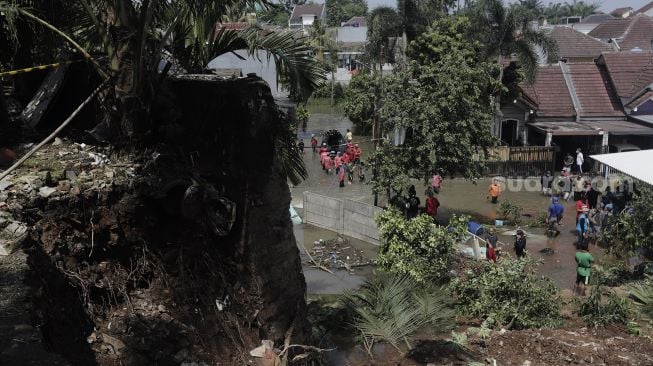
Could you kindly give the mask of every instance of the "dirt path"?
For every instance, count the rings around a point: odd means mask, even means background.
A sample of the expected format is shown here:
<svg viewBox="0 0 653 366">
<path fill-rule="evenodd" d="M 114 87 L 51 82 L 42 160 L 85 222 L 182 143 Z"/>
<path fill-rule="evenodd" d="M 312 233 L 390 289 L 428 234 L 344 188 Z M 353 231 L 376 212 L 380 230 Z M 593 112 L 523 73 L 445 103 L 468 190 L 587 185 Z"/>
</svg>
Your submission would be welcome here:
<svg viewBox="0 0 653 366">
<path fill-rule="evenodd" d="M 0 364 L 5 365 L 70 365 L 57 355 L 47 352 L 41 338 L 41 332 L 32 325 L 30 314 L 30 289 L 26 282 L 29 269 L 26 255 L 20 251 L 8 256 L 0 256 Z"/>
</svg>

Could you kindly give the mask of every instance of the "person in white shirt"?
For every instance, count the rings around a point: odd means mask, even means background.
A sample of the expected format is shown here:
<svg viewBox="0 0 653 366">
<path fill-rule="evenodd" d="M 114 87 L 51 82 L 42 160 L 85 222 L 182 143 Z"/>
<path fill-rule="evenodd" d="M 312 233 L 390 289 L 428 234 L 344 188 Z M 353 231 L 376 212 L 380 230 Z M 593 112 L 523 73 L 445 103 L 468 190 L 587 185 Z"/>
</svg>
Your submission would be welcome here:
<svg viewBox="0 0 653 366">
<path fill-rule="evenodd" d="M 578 169 L 579 175 L 582 175 L 583 171 L 582 170 L 582 166 L 584 162 L 584 157 L 582 153 L 580 148 L 579 147 L 576 151 L 576 164 Z"/>
</svg>

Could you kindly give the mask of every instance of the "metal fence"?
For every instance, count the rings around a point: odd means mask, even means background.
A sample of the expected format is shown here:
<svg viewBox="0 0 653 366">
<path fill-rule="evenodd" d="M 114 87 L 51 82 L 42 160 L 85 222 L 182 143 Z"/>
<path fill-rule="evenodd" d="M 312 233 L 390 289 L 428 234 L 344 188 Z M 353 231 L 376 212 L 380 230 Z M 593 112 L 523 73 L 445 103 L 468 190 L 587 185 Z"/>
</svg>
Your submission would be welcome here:
<svg viewBox="0 0 653 366">
<path fill-rule="evenodd" d="M 488 149 L 486 153 L 478 154 L 485 157 L 487 167 L 485 173 L 487 175 L 499 175 L 512 178 L 521 177 L 532 177 L 541 176 L 545 171 L 549 171 L 553 172 L 555 167 L 556 151 L 555 147 L 534 146 L 524 147 L 513 147 L 501 146 Z"/>
</svg>

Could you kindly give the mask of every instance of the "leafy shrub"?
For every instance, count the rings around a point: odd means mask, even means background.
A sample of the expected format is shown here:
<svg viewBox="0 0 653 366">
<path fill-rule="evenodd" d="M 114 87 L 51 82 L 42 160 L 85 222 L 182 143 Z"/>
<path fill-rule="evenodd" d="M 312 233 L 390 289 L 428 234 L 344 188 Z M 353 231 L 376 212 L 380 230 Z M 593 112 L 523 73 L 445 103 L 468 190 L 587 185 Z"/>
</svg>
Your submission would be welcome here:
<svg viewBox="0 0 653 366">
<path fill-rule="evenodd" d="M 648 317 L 651 320 L 653 320 L 653 278 L 648 278 L 641 283 L 633 284 L 628 287 L 629 293 L 635 304 L 637 309 L 641 313 Z"/>
<path fill-rule="evenodd" d="M 618 296 L 612 289 L 605 289 L 601 284 L 593 286 L 588 297 L 581 301 L 579 305 L 578 314 L 588 326 L 604 326 L 610 324 L 627 324 L 631 316 L 631 312 L 628 299 Z M 606 301 L 603 301 L 603 295 L 607 296 Z"/>
<path fill-rule="evenodd" d="M 553 327 L 559 325 L 561 321 L 560 310 L 561 304 L 557 289 L 552 280 L 543 276 L 539 278 L 536 274 L 538 262 L 528 257 L 520 259 L 502 258 L 495 264 L 486 262 L 471 262 L 468 268 L 462 271 L 461 276 L 452 281 L 451 287 L 459 305 L 457 309 L 464 315 L 468 315 L 487 319 L 488 326 L 506 327 L 519 329 L 528 328 Z"/>
<path fill-rule="evenodd" d="M 464 216 L 452 216 L 449 226 L 438 226 L 433 224 L 432 218 L 426 215 L 420 215 L 413 219 L 407 219 L 398 209 L 390 208 L 378 215 L 376 219 L 383 245 L 377 258 L 377 264 L 381 269 L 402 275 L 407 275 L 419 282 L 438 281 L 446 277 L 456 255 L 455 245 L 467 234 L 467 223 L 470 217 Z"/>
<path fill-rule="evenodd" d="M 531 227 L 537 227 L 546 228 L 548 225 L 548 212 L 546 211 L 542 211 L 538 213 L 533 217 L 533 219 L 527 224 Z"/>
<path fill-rule="evenodd" d="M 370 356 L 374 344 L 380 341 L 386 341 L 401 352 L 402 343 L 411 348 L 410 342 L 417 331 L 427 326 L 433 331 L 440 332 L 453 328 L 455 314 L 451 306 L 451 295 L 444 289 L 439 287 L 425 286 L 408 276 L 404 276 L 388 273 L 383 273 L 369 281 L 357 291 L 344 293 L 343 301 L 353 314 L 353 325 L 360 333 L 363 345 Z"/>
<path fill-rule="evenodd" d="M 301 105 L 297 107 L 296 112 L 296 117 L 298 121 L 307 121 L 310 116 L 308 109 Z"/>
<path fill-rule="evenodd" d="M 595 278 L 600 279 L 600 284 L 612 287 L 619 286 L 632 279 L 633 275 L 629 272 L 625 265 L 623 261 L 619 261 L 606 267 L 599 265 L 595 266 L 594 270 L 596 274 Z"/>
<path fill-rule="evenodd" d="M 499 212 L 502 218 L 506 219 L 513 225 L 519 225 L 521 222 L 521 215 L 523 208 L 515 204 L 510 201 L 506 200 L 507 201 L 502 201 L 499 207 Z"/>
<path fill-rule="evenodd" d="M 607 251 L 620 257 L 627 257 L 631 255 L 640 248 L 653 249 L 653 190 L 643 186 L 638 186 L 639 191 L 630 202 L 631 206 L 619 213 L 612 216 L 607 227 L 601 233 L 600 242 L 607 247 Z"/>
</svg>

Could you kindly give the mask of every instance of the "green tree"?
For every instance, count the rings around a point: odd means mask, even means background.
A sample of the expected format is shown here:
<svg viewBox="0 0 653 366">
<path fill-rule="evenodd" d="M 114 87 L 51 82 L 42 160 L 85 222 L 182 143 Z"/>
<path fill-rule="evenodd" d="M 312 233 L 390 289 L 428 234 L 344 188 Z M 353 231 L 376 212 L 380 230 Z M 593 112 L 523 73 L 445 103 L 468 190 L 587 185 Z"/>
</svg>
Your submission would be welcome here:
<svg viewBox="0 0 653 366">
<path fill-rule="evenodd" d="M 374 114 L 375 89 L 379 86 L 378 80 L 374 78 L 369 74 L 363 73 L 355 76 L 351 79 L 350 83 L 345 92 L 343 107 L 345 115 L 348 117 L 361 133 L 366 133 L 370 131 L 372 126 Z"/>
<path fill-rule="evenodd" d="M 407 219 L 403 213 L 394 208 L 390 208 L 378 215 L 376 219 L 379 230 L 381 240 L 383 244 L 377 259 L 378 266 L 385 271 L 407 276 L 418 282 L 425 283 L 439 282 L 446 278 L 457 252 L 456 245 L 466 234 L 469 216 L 453 216 L 448 226 L 435 226 L 431 217 L 427 215 L 420 215 L 413 219 Z"/>
<path fill-rule="evenodd" d="M 369 64 L 375 64 L 381 61 L 384 63 L 389 60 L 392 61 L 393 50 L 390 47 L 389 38 L 399 36 L 402 31 L 402 21 L 395 9 L 388 7 L 377 7 L 370 12 L 367 17 L 368 31 L 368 42 L 365 49 L 367 59 Z M 379 60 L 379 56 L 383 47 L 384 60 Z"/>
<path fill-rule="evenodd" d="M 649 249 L 653 249 L 653 190 L 647 187 L 638 187 L 639 191 L 630 202 L 630 205 L 627 209 L 615 214 L 609 224 L 602 232 L 600 240 L 606 246 L 608 251 L 622 258 L 626 258 L 632 255 L 640 248 Z"/>
<path fill-rule="evenodd" d="M 561 322 L 561 303 L 557 288 L 552 280 L 546 277 L 537 275 L 537 262 L 529 256 L 521 259 L 501 258 L 496 263 L 486 262 L 469 262 L 467 267 L 460 276 L 454 279 L 450 286 L 455 296 L 458 310 L 464 315 L 477 317 L 485 319 L 488 325 L 497 328 L 516 329 L 550 327 L 558 326 Z"/>
<path fill-rule="evenodd" d="M 524 7 L 504 7 L 502 0 L 479 0 L 470 10 L 470 15 L 474 29 L 474 34 L 484 47 L 484 53 L 488 59 L 494 59 L 499 66 L 503 58 L 517 55 L 519 66 L 523 70 L 526 81 L 531 82 L 535 79 L 539 58 L 539 51 L 545 57 L 555 60 L 556 50 L 555 41 L 550 38 L 543 32 L 534 30 L 530 27 L 530 22 L 538 19 L 533 17 L 533 13 Z M 502 81 L 503 75 L 502 69 L 497 79 Z"/>
<path fill-rule="evenodd" d="M 456 2 L 455 0 L 397 0 L 397 11 L 402 21 L 402 25 L 404 42 L 404 47 L 407 47 L 408 43 L 427 30 L 433 21 L 442 16 L 447 15 L 449 11 Z"/>
<path fill-rule="evenodd" d="M 579 16 L 586 17 L 599 11 L 600 7 L 600 3 L 596 2 L 590 3 L 574 0 L 570 3 L 566 2 L 563 4 L 550 2 L 543 10 L 543 17 L 551 24 L 559 24 L 562 19 L 571 16 Z"/>
<path fill-rule="evenodd" d="M 380 109 L 383 133 L 390 134 L 401 128 L 407 130 L 405 143 L 400 146 L 383 146 L 372 155 L 372 165 L 378 169 L 377 176 L 373 183 L 373 188 L 378 194 L 390 188 L 402 193 L 409 184 L 407 177 L 421 178 L 426 182 L 436 167 L 442 169 L 449 174 L 459 173 L 466 177 L 477 177 L 482 173 L 483 163 L 474 158 L 478 147 L 492 146 L 494 142 L 490 134 L 490 123 L 492 119 L 492 108 L 488 91 L 496 87 L 497 82 L 494 78 L 495 66 L 482 58 L 480 44 L 468 38 L 469 20 L 464 17 L 445 17 L 434 22 L 432 30 L 417 38 L 412 44 L 410 55 L 412 59 L 405 69 L 383 79 L 383 104 Z"/>
<path fill-rule="evenodd" d="M 355 16 L 365 16 L 367 13 L 367 4 L 366 0 L 326 0 L 327 25 L 330 27 L 339 27 L 343 23 Z"/>
</svg>

